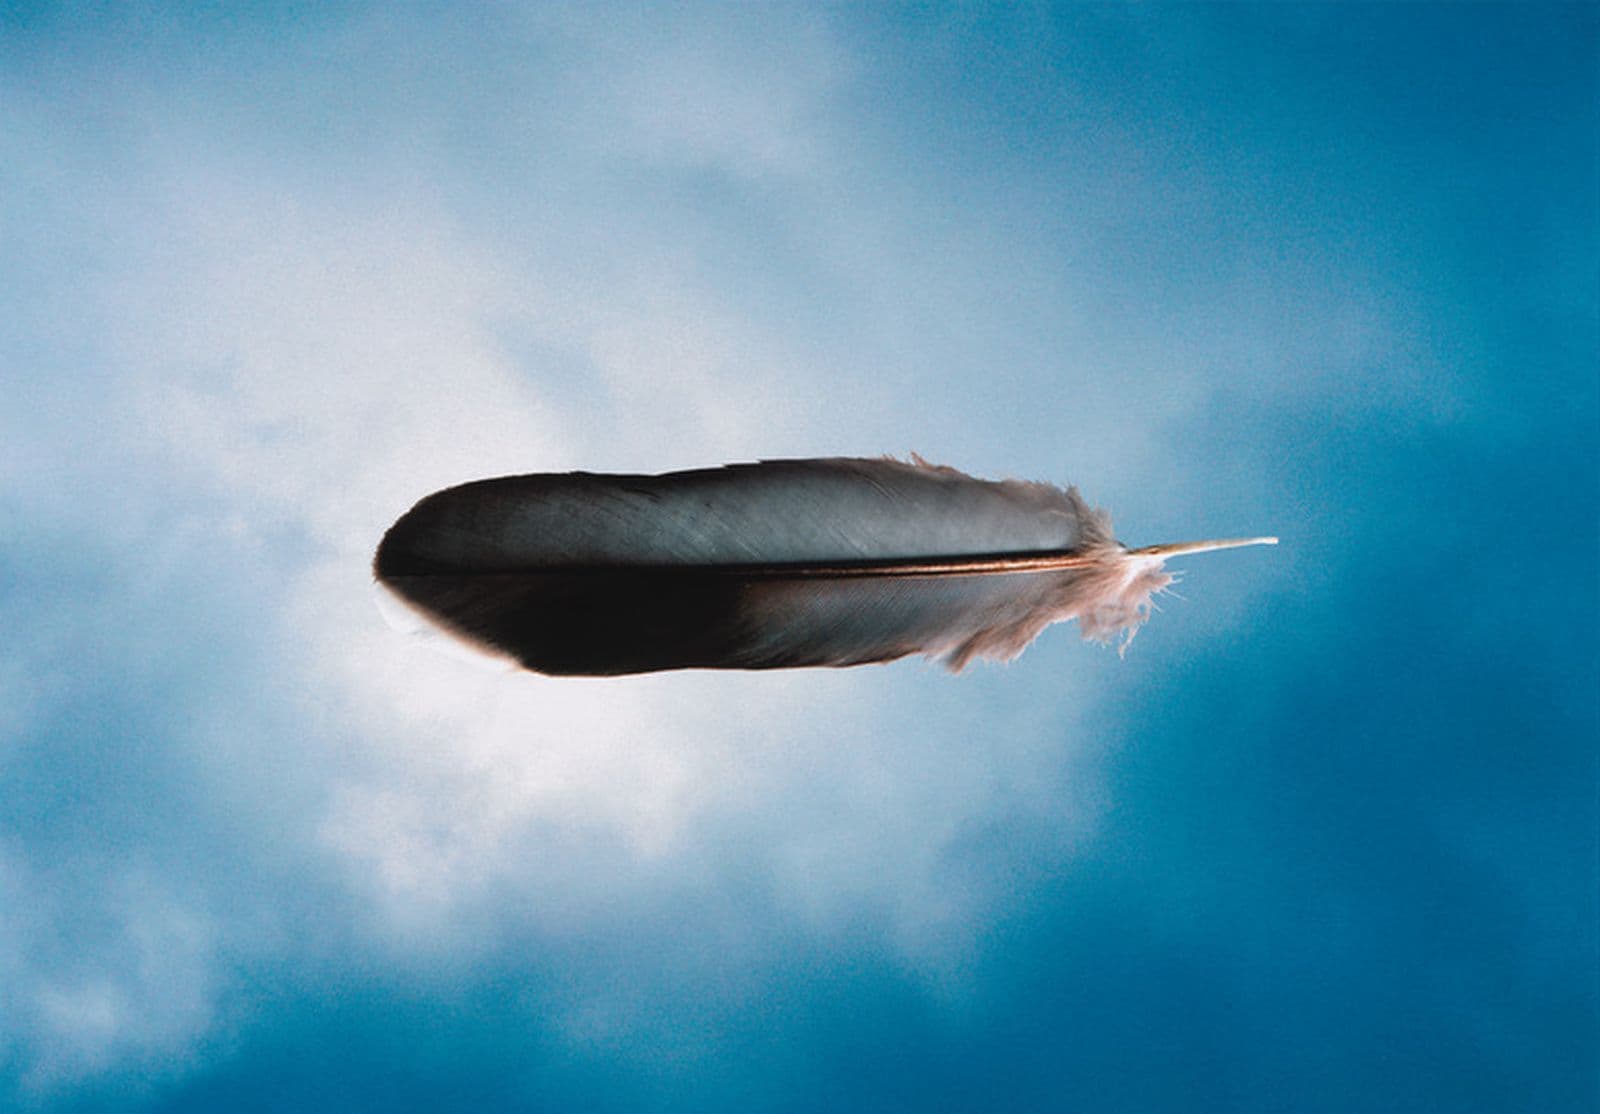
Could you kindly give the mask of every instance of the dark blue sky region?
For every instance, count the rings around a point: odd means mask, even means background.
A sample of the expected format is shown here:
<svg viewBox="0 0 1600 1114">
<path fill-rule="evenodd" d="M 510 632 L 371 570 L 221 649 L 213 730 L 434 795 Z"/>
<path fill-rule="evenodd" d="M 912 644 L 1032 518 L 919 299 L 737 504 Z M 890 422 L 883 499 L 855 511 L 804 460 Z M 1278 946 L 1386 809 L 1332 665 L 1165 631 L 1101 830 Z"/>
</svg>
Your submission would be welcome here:
<svg viewBox="0 0 1600 1114">
<path fill-rule="evenodd" d="M 42 1111 L 381 1110 L 1595 1110 L 1600 1097 L 1600 17 L 1593 5 L 1222 5 L 257 8 L 10 6 L 0 13 L 0 571 L 0 1107 Z M 481 475 L 571 469 L 659 471 L 749 458 L 914 452 L 977 473 L 1079 483 L 1131 543 L 1276 532 L 1281 547 L 1197 559 L 1122 659 L 1054 628 L 1016 662 L 952 676 L 921 662 L 846 671 L 568 682 L 484 671 L 389 631 L 371 605 L 367 561 L 384 526 L 426 491 Z"/>
</svg>

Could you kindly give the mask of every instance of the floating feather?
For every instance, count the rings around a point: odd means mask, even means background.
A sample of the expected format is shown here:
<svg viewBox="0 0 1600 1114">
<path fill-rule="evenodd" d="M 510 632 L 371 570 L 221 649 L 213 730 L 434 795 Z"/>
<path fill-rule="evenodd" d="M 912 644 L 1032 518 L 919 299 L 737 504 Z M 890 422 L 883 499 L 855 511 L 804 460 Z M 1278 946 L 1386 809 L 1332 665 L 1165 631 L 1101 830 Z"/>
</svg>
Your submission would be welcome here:
<svg viewBox="0 0 1600 1114">
<path fill-rule="evenodd" d="M 923 653 L 959 670 L 974 658 L 1013 659 L 1050 623 L 1076 618 L 1086 639 L 1130 638 L 1148 615 L 1151 596 L 1172 582 L 1163 560 L 1184 553 L 1275 542 L 1271 537 L 1127 548 L 1114 539 L 1108 514 L 1088 506 L 1076 491 L 1038 483 L 980 480 L 948 468 L 884 459 L 821 459 L 765 462 L 659 475 L 540 474 L 471 482 L 427 496 L 392 526 L 378 548 L 373 567 L 379 583 L 432 622 L 481 650 L 510 657 L 530 670 L 557 675 L 616 675 L 689 668 L 761 669 L 867 664 Z"/>
</svg>

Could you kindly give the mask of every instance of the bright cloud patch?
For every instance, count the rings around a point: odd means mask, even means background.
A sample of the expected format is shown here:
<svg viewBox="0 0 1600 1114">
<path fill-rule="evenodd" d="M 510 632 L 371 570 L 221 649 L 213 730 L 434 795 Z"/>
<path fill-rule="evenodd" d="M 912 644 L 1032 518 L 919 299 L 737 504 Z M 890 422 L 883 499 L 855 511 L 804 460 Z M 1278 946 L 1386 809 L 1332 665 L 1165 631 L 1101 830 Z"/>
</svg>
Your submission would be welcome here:
<svg viewBox="0 0 1600 1114">
<path fill-rule="evenodd" d="M 905 670 L 784 677 L 665 677 L 603 683 L 561 682 L 473 667 L 394 634 L 376 612 L 367 562 L 387 522 L 427 491 L 480 475 L 584 466 L 663 468 L 752 455 L 830 421 L 842 400 L 798 388 L 789 342 L 695 279 L 692 244 L 592 226 L 578 256 L 559 234 L 512 253 L 420 190 L 325 197 L 306 192 L 298 169 L 261 174 L 260 152 L 211 135 L 158 87 L 140 92 L 134 116 L 162 138 L 133 141 L 128 195 L 115 204 L 132 237 L 77 294 L 88 302 L 108 391 L 71 400 L 72 414 L 100 431 L 77 484 L 82 511 L 116 494 L 118 581 L 144 580 L 142 616 L 110 594 L 103 653 L 113 661 L 151 639 L 184 643 L 182 658 L 114 672 L 99 683 L 164 685 L 135 737 L 112 732 L 98 740 L 113 771 L 136 746 L 164 820 L 112 831 L 121 846 L 69 871 L 70 904 L 45 906 L 27 845 L 13 842 L 9 908 L 35 911 L 14 925 L 9 1039 L 39 1094 L 102 1073 L 167 1071 L 242 1007 L 232 965 L 299 948 L 372 948 L 389 963 L 457 966 L 513 940 L 543 940 L 546 950 L 645 917 L 666 953 L 696 954 L 713 929 L 751 975 L 779 959 L 762 927 L 786 923 L 806 937 L 864 930 L 924 964 L 961 952 L 972 919 L 998 896 L 990 886 L 951 882 L 949 850 L 970 825 L 1021 810 L 1071 838 L 1094 810 L 1028 788 L 1062 761 L 1060 743 L 1000 759 L 970 710 L 939 723 L 898 721 L 897 702 L 944 677 Z M 614 94 L 637 156 L 676 173 L 776 174 L 792 186 L 819 157 L 777 120 L 721 112 L 738 89 L 693 45 Z M 562 1011 L 587 1040 L 626 1022 L 630 1006 L 578 981 Z M 208 875 L 188 849 L 214 838 L 240 855 L 239 874 Z M 803 118 L 814 83 L 797 72 L 767 112 Z M 85 932 L 98 958 L 57 959 L 41 941 L 66 930 Z M 581 201 L 527 206 L 552 224 L 593 220 Z M 49 472 L 38 460 L 20 468 L 26 498 L 45 508 Z M 48 745 L 26 725 L 14 748 Z M 121 461 L 137 461 L 143 475 L 113 479 Z M 695 909 L 708 901 L 719 911 L 715 929 Z M 177 890 L 160 873 L 185 863 Z M 184 687 L 184 669 L 211 679 Z"/>
</svg>

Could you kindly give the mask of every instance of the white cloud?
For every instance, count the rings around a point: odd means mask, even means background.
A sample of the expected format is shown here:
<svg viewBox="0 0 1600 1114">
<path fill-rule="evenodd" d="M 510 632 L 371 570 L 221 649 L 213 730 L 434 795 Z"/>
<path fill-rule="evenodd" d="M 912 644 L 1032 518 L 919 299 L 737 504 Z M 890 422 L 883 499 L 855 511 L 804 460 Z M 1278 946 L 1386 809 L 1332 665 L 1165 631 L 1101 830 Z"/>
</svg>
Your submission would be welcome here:
<svg viewBox="0 0 1600 1114">
<path fill-rule="evenodd" d="M 19 855 L 0 855 L 0 971 L 8 990 L 0 1014 L 0 1048 L 25 1065 L 21 1081 L 26 1094 L 36 1101 L 85 1076 L 131 1068 L 155 1076 L 176 1074 L 204 1039 L 214 1020 L 216 924 L 194 901 L 172 891 L 163 879 L 135 870 L 107 879 L 100 893 L 51 896 L 51 878 L 32 876 Z M 81 920 L 109 922 L 103 931 L 84 931 Z"/>
<path fill-rule="evenodd" d="M 1099 808 L 1092 771 L 1078 768 L 1070 797 L 1054 793 L 1073 757 L 1074 710 L 1092 701 L 1095 664 L 1068 680 L 1026 668 L 953 681 L 914 666 L 836 673 L 565 682 L 479 670 L 397 638 L 373 608 L 367 560 L 384 527 L 420 495 L 487 474 L 582 467 L 658 469 L 829 448 L 902 451 L 982 440 L 1020 460 L 1066 459 L 1045 443 L 1019 449 L 1016 430 L 1061 425 L 1022 374 L 941 361 L 1019 245 L 1003 244 L 977 273 L 941 271 L 895 199 L 849 205 L 860 155 L 823 123 L 853 62 L 805 18 L 766 10 L 751 41 L 717 28 L 616 27 L 573 14 L 551 72 L 531 63 L 490 73 L 506 116 L 468 121 L 469 165 L 519 151 L 497 184 L 527 168 L 526 194 L 504 204 L 455 187 L 447 118 L 380 117 L 375 142 L 347 122 L 351 147 L 229 132 L 244 119 L 272 131 L 248 89 L 212 74 L 200 92 L 223 95 L 217 125 L 190 88 L 142 88 L 114 120 L 116 138 L 134 150 L 124 181 L 80 183 L 80 204 L 128 224 L 92 280 L 72 279 L 96 330 L 107 386 L 72 400 L 72 419 L 97 431 L 74 489 L 74 530 L 119 514 L 127 580 L 164 568 L 152 590 L 177 631 L 219 636 L 199 657 L 227 683 L 172 693 L 171 778 L 196 784 L 255 860 L 284 859 L 344 899 L 350 937 L 398 964 L 462 964 L 513 939 L 573 939 L 648 911 L 664 952 L 692 952 L 702 904 L 722 913 L 715 931 L 752 970 L 773 961 L 784 937 L 869 939 L 941 979 L 959 965 L 985 912 L 1010 897 L 971 837 L 1023 818 L 1056 855 L 1087 832 Z M 208 1028 L 237 950 L 309 947 L 270 925 L 280 892 L 227 901 L 228 877 L 194 883 L 224 911 L 142 874 L 105 897 L 109 962 L 65 969 L 0 931 L 4 961 L 33 997 L 1 1018 L 51 1079 L 181 1056 Z M 710 169 L 789 233 L 800 304 L 862 289 L 871 326 L 811 336 L 721 285 L 697 223 L 659 218 L 668 194 Z M 1132 391 L 1150 423 L 1193 404 L 1192 366 L 1151 387 L 1097 378 L 1059 434 L 1148 480 L 1156 439 L 1123 434 Z M 261 627 L 220 631 L 186 617 L 192 579 L 233 582 Z M 57 461 L 8 456 L 32 506 L 50 506 Z M 574 1030 L 604 1031 L 610 999 L 578 987 L 570 1011 Z M 175 633 L 150 621 L 117 632 L 130 657 Z M 976 352 L 1015 321 L 1004 313 L 964 340 Z M 24 869 L 8 877 L 18 903 L 36 900 L 40 882 Z M 939 241 L 978 255 L 982 223 Z M 394 134 L 415 136 L 422 153 L 395 154 Z M 408 111 L 426 112 L 427 97 L 407 91 Z"/>
</svg>

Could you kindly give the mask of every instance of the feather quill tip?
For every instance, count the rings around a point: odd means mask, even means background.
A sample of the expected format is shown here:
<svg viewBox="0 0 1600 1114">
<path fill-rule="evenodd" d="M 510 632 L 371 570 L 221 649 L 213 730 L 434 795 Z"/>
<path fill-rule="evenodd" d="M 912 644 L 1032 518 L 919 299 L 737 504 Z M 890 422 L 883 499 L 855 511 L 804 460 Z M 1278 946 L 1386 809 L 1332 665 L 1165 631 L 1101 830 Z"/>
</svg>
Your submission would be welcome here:
<svg viewBox="0 0 1600 1114">
<path fill-rule="evenodd" d="M 1154 597 L 1166 590 L 1174 582 L 1174 575 L 1165 570 L 1164 562 L 1172 557 L 1261 545 L 1277 545 L 1279 540 L 1275 535 L 1247 538 L 1219 539 L 1160 544 L 1124 550 L 1109 557 L 1104 566 L 1087 572 L 1080 582 L 1083 598 L 1074 616 L 1077 620 L 1083 639 L 1105 644 L 1117 641 L 1119 656 L 1123 655 L 1152 610 Z"/>
</svg>

